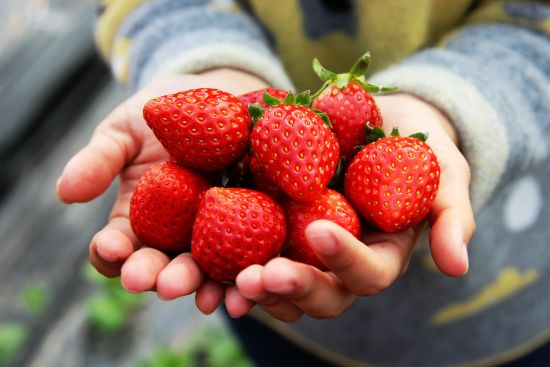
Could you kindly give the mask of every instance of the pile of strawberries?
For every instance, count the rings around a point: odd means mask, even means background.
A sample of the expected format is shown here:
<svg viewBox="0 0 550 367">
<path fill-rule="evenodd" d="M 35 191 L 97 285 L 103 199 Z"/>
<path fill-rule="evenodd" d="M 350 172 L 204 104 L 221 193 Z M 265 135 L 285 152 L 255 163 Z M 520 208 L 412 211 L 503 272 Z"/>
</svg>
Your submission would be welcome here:
<svg viewBox="0 0 550 367">
<path fill-rule="evenodd" d="M 172 254 L 191 250 L 192 256 L 207 276 L 219 282 L 232 282 L 240 271 L 252 264 L 263 264 L 280 255 L 327 270 L 307 242 L 304 231 L 307 225 L 316 219 L 329 219 L 359 237 L 362 224 L 389 232 L 400 231 L 415 225 L 426 216 L 438 190 L 440 171 L 437 159 L 422 134 L 401 138 L 395 128 L 390 136 L 384 136 L 381 114 L 371 94 L 393 90 L 368 84 L 364 77 L 370 58 L 366 53 L 348 73 L 338 74 L 326 70 L 314 59 L 314 69 L 324 83 L 320 90 L 311 97 L 308 92 L 297 94 L 271 88 L 236 96 L 217 89 L 193 89 L 152 99 L 144 107 L 144 119 L 171 157 L 170 161 L 152 166 L 139 181 L 131 201 L 130 218 L 133 231 L 144 244 Z"/>
</svg>

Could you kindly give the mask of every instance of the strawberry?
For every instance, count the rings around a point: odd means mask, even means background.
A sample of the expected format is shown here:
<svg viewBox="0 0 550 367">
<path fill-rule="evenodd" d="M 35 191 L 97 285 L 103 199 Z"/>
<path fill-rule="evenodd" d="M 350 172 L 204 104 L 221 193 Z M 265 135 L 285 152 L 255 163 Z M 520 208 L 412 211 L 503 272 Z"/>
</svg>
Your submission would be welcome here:
<svg viewBox="0 0 550 367">
<path fill-rule="evenodd" d="M 432 149 L 425 143 L 426 135 L 418 134 L 408 137 L 399 136 L 397 129 L 392 130 L 392 136 L 385 137 L 381 129 L 374 129 L 375 133 L 382 137 L 374 142 L 367 145 L 355 156 L 346 173 L 344 181 L 344 189 L 345 195 L 362 217 L 370 224 L 385 232 L 394 232 L 406 229 L 421 221 L 429 211 L 438 191 L 440 175 L 440 168 L 436 157 Z"/>
<path fill-rule="evenodd" d="M 242 101 L 245 106 L 249 106 L 255 103 L 260 103 L 261 107 L 266 108 L 267 106 L 263 99 L 264 93 L 267 93 L 273 97 L 282 100 L 288 95 L 288 91 L 286 91 L 274 88 L 266 88 L 262 89 L 256 90 L 239 96 L 240 100 Z"/>
<path fill-rule="evenodd" d="M 324 194 L 312 202 L 308 203 L 303 203 L 292 201 L 287 202 L 284 206 L 285 214 L 287 222 L 287 246 L 282 255 L 293 260 L 311 265 L 323 270 L 328 270 L 311 248 L 305 236 L 305 229 L 312 222 L 319 219 L 325 219 L 333 221 L 357 237 L 359 237 L 361 230 L 360 221 L 357 214 L 345 197 L 336 191 L 327 188 Z"/>
<path fill-rule="evenodd" d="M 259 163 L 257 159 L 253 157 L 250 161 L 249 169 L 255 189 L 262 192 L 266 193 L 276 201 L 279 202 L 283 200 L 286 196 L 284 192 L 270 179 L 266 175 L 263 165 Z"/>
<path fill-rule="evenodd" d="M 314 94 L 312 107 L 323 111 L 329 118 L 339 143 L 341 156 L 345 157 L 345 165 L 349 164 L 357 151 L 357 147 L 366 144 L 367 132 L 382 125 L 382 117 L 379 109 L 370 93 L 395 90 L 392 88 L 379 87 L 365 82 L 364 76 L 370 64 L 370 56 L 367 52 L 356 63 L 348 73 L 337 74 L 322 67 L 318 60 L 314 58 L 314 69 L 324 84 L 319 91 Z"/>
<path fill-rule="evenodd" d="M 168 252 L 180 252 L 188 248 L 190 243 L 194 217 L 198 207 L 200 195 L 208 188 L 207 182 L 198 174 L 186 168 L 178 166 L 171 161 L 151 166 L 140 179 L 131 198 L 129 216 L 132 229 L 135 234 L 144 244 Z"/>
<path fill-rule="evenodd" d="M 290 93 L 280 105 L 277 99 L 263 95 L 267 102 L 273 103 L 265 111 L 250 107 L 257 121 L 251 133 L 251 146 L 254 159 L 263 166 L 263 171 L 266 177 L 273 182 L 294 200 L 306 202 L 314 200 L 324 192 L 326 186 L 333 176 L 339 160 L 339 147 L 335 136 L 321 116 L 306 106 L 309 102 L 309 95 L 306 93 L 295 96 Z"/>
<path fill-rule="evenodd" d="M 264 264 L 279 254 L 285 241 L 286 233 L 286 227 L 283 209 L 267 195 L 253 190 L 241 188 L 227 188 L 213 187 L 205 193 L 198 210 L 193 229 L 191 249 L 192 256 L 206 275 L 219 282 L 233 282 L 240 271 L 253 264 Z"/>
<path fill-rule="evenodd" d="M 143 110 L 143 116 L 155 135 L 171 156 L 181 164 L 191 168 L 202 170 L 217 170 L 225 167 L 236 161 L 247 148 L 251 125 L 251 118 L 246 108 L 238 98 L 230 94 L 217 89 L 203 88 L 189 90 L 156 98 L 147 102 Z"/>
</svg>

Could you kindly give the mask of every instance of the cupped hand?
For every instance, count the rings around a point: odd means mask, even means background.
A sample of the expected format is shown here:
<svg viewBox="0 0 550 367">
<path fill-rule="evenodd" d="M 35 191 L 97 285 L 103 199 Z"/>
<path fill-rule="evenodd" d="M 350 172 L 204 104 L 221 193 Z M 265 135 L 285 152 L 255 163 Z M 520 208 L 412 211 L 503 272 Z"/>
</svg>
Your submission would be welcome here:
<svg viewBox="0 0 550 367">
<path fill-rule="evenodd" d="M 277 319 L 288 322 L 296 321 L 304 314 L 317 318 L 333 318 L 345 311 L 358 297 L 375 295 L 390 286 L 406 269 L 418 238 L 426 223 L 398 233 L 366 232 L 361 241 L 334 223 L 324 220 L 320 220 L 310 224 L 306 230 L 306 235 L 311 246 L 328 268 L 329 272 L 323 272 L 313 267 L 282 258 L 272 260 L 264 266 L 254 265 L 242 271 L 237 278 L 238 297 L 234 298 L 234 304 L 239 306 L 232 315 L 238 316 L 247 312 L 246 305 L 252 306 L 251 301 L 258 303 L 263 309 Z M 428 143 L 437 155 L 441 170 L 440 188 L 428 217 L 431 254 L 441 272 L 450 276 L 463 276 L 468 270 L 468 256 L 466 247 L 475 230 L 474 217 L 469 197 L 470 170 L 467 163 L 460 151 L 456 134 L 448 118 L 433 106 L 415 97 L 404 94 L 395 94 L 376 98 L 384 119 L 384 128 L 388 133 L 394 127 L 398 127 L 402 135 L 409 135 L 420 131 L 429 133 Z"/>
<path fill-rule="evenodd" d="M 115 178 L 119 177 L 118 193 L 106 226 L 94 235 L 89 246 L 89 256 L 91 264 L 102 274 L 109 277 L 121 276 L 122 285 L 130 292 L 155 290 L 162 299 L 171 299 L 196 292 L 197 306 L 205 313 L 213 312 L 224 297 L 229 305 L 234 297 L 236 287 L 225 287 L 205 280 L 200 270 L 189 254 L 182 254 L 173 259 L 152 248 L 144 247 L 132 232 L 128 216 L 130 198 L 139 179 L 151 164 L 168 160 L 168 155 L 146 124 L 142 116 L 143 106 L 151 98 L 188 89 L 203 87 L 218 88 L 237 95 L 268 86 L 264 81 L 246 73 L 231 69 L 217 69 L 197 75 L 176 75 L 165 77 L 150 84 L 121 104 L 97 126 L 89 143 L 67 163 L 57 183 L 58 198 L 65 203 L 81 203 L 91 201 L 106 191 Z M 250 307 L 250 303 L 244 302 L 245 306 Z"/>
</svg>

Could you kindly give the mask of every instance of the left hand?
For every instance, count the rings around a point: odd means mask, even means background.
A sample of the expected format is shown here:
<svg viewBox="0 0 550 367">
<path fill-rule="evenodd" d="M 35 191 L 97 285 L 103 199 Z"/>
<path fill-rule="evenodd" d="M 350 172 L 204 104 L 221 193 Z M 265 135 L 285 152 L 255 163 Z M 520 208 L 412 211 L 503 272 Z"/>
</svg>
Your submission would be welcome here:
<svg viewBox="0 0 550 367">
<path fill-rule="evenodd" d="M 334 223 L 323 219 L 310 224 L 305 232 L 310 244 L 330 271 L 322 272 L 316 268 L 280 257 L 272 260 L 264 266 L 254 265 L 242 271 L 236 279 L 238 292 L 226 306 L 231 316 L 241 316 L 248 312 L 254 301 L 275 318 L 288 322 L 297 321 L 304 313 L 315 318 L 332 318 L 341 314 L 360 296 L 373 296 L 390 286 L 406 269 L 418 237 L 425 225 L 421 224 L 399 233 L 365 232 L 362 242 Z M 426 130 L 429 134 L 428 143 L 437 155 L 441 170 L 440 188 L 428 217 L 430 225 L 430 244 L 432 257 L 441 272 L 449 276 L 463 276 L 468 270 L 468 256 L 466 247 L 475 231 L 475 222 L 469 196 L 470 173 L 468 164 L 458 148 L 457 136 L 449 119 L 433 106 L 413 96 L 405 94 L 395 94 L 376 98 L 385 122 L 384 128 L 388 133 L 396 125 L 403 136 Z"/>
<path fill-rule="evenodd" d="M 188 252 L 171 259 L 159 250 L 146 246 L 133 234 L 128 217 L 131 196 L 139 179 L 152 164 L 169 160 L 168 154 L 143 120 L 143 106 L 150 99 L 161 95 L 194 88 L 208 87 L 221 89 L 236 95 L 267 87 L 267 83 L 254 75 L 238 70 L 223 68 L 206 71 L 200 74 L 172 75 L 153 81 L 121 104 L 99 123 L 88 145 L 75 154 L 66 165 L 57 184 L 57 192 L 60 200 L 65 203 L 84 203 L 94 200 L 108 188 L 115 178 L 119 177 L 118 194 L 106 225 L 93 236 L 89 246 L 89 260 L 98 272 L 108 277 L 120 276 L 123 287 L 130 292 L 156 291 L 161 299 L 171 299 L 195 293 L 197 307 L 204 313 L 212 313 L 224 299 L 230 304 L 238 292 L 234 286 L 225 286 L 206 279 Z"/>
</svg>

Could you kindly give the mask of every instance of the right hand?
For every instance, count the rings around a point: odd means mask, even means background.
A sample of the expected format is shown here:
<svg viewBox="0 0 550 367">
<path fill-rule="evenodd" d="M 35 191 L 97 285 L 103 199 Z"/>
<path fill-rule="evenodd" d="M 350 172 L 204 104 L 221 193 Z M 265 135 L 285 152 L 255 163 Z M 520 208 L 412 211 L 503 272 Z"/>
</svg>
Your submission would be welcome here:
<svg viewBox="0 0 550 367">
<path fill-rule="evenodd" d="M 387 288 L 405 272 L 421 231 L 424 227 L 422 223 L 401 232 L 385 233 L 365 228 L 361 241 L 335 223 L 324 220 L 311 223 L 305 231 L 310 245 L 330 271 L 324 272 L 314 267 L 280 257 L 271 260 L 265 266 L 253 265 L 244 270 L 237 276 L 236 283 L 242 296 L 257 303 L 261 308 L 275 318 L 287 322 L 297 321 L 304 313 L 311 317 L 324 319 L 337 317 L 352 305 L 358 297 L 374 296 Z M 458 148 L 458 137 L 450 119 L 434 106 L 411 95 L 400 93 L 376 97 L 376 101 L 383 115 L 385 129 L 387 134 L 396 126 L 404 136 L 420 131 L 430 132 L 428 143 L 437 155 L 441 170 L 439 191 L 428 215 L 431 253 L 434 261 L 442 273 L 451 276 L 463 276 L 468 270 L 468 256 L 466 247 L 475 232 L 476 224 L 469 196 L 470 170 L 466 160 Z"/>
<path fill-rule="evenodd" d="M 142 116 L 143 105 L 151 98 L 184 90 L 203 87 L 216 88 L 238 95 L 268 86 L 264 81 L 247 73 L 231 69 L 217 69 L 196 75 L 173 75 L 155 81 L 121 104 L 98 125 L 88 145 L 78 152 L 66 165 L 57 184 L 58 197 L 65 203 L 81 203 L 91 201 L 106 191 L 116 177 L 120 178 L 118 192 L 107 225 L 93 236 L 89 248 L 90 262 L 100 273 L 108 277 L 120 276 L 123 287 L 130 292 L 156 291 L 161 299 L 172 299 L 196 292 L 196 304 L 203 313 L 212 313 L 224 299 L 231 313 L 239 314 L 251 307 L 238 293 L 235 287 L 225 287 L 206 279 L 188 252 L 171 260 L 163 252 L 142 245 L 133 233 L 129 221 L 129 205 L 132 194 L 139 179 L 152 164 L 168 160 L 168 154 L 146 124 Z"/>
</svg>

